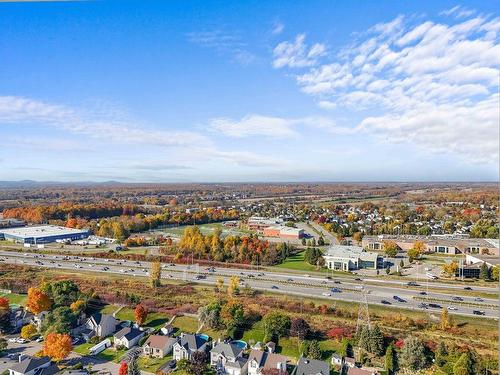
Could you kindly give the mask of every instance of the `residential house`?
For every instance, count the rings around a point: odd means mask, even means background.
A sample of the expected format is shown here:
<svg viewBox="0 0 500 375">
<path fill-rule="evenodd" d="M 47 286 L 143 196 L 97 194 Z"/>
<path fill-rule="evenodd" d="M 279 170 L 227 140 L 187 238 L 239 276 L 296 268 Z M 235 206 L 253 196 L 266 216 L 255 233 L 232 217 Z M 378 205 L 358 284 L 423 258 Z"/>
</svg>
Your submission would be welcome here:
<svg viewBox="0 0 500 375">
<path fill-rule="evenodd" d="M 239 375 L 246 374 L 246 368 L 247 360 L 243 356 L 243 349 L 234 344 L 221 342 L 216 345 L 210 352 L 210 364 L 216 368 L 218 374 L 225 375 Z"/>
<path fill-rule="evenodd" d="M 176 360 L 187 359 L 189 360 L 194 352 L 206 352 L 208 348 L 208 342 L 206 338 L 198 334 L 182 334 L 179 341 L 173 345 L 173 358 Z"/>
<path fill-rule="evenodd" d="M 108 314 L 95 313 L 87 320 L 86 324 L 87 328 L 93 331 L 95 336 L 104 337 L 111 335 L 116 331 L 117 321 L 112 315 Z"/>
<path fill-rule="evenodd" d="M 125 327 L 113 335 L 115 348 L 116 347 L 122 346 L 129 349 L 138 344 L 139 340 L 144 336 L 145 332 L 133 327 Z"/>
<path fill-rule="evenodd" d="M 356 362 L 355 358 L 349 357 L 345 357 L 344 359 L 344 363 L 346 367 L 352 368 L 356 367 Z"/>
<path fill-rule="evenodd" d="M 47 311 L 43 311 L 39 313 L 34 315 L 31 320 L 31 324 L 33 324 L 39 330 L 41 330 L 42 325 L 46 318 L 49 312 Z"/>
<path fill-rule="evenodd" d="M 168 336 L 172 335 L 174 331 L 174 326 L 173 328 L 172 324 L 165 324 L 165 326 L 161 328 L 161 330 L 162 334 Z"/>
<path fill-rule="evenodd" d="M 331 360 L 331 364 L 334 366 L 338 366 L 336 367 L 342 366 L 343 362 L 343 357 L 338 354 L 334 353 L 332 356 Z"/>
<path fill-rule="evenodd" d="M 11 310 L 10 317 L 11 330 L 14 332 L 18 332 L 23 326 L 29 324 L 34 316 L 34 314 L 33 314 L 27 310 L 21 307 L 19 307 Z"/>
<path fill-rule="evenodd" d="M 258 350 L 252 350 L 250 353 L 247 364 L 248 375 L 260 375 L 263 369 L 278 369 L 281 373 L 286 374 L 288 358 L 285 356 L 273 353 L 270 353 Z"/>
<path fill-rule="evenodd" d="M 9 375 L 32 375 L 39 374 L 43 369 L 47 369 L 53 366 L 49 357 L 36 357 L 20 355 L 19 358 L 19 362 L 12 366 L 9 370 Z"/>
<path fill-rule="evenodd" d="M 150 335 L 142 347 L 143 354 L 153 357 L 162 358 L 169 354 L 173 350 L 173 346 L 177 341 L 177 339 L 172 337 L 160 335 Z"/>
<path fill-rule="evenodd" d="M 297 363 L 296 367 L 292 375 L 330 375 L 330 367 L 328 363 L 324 361 L 314 359 L 310 359 L 301 357 Z"/>
</svg>

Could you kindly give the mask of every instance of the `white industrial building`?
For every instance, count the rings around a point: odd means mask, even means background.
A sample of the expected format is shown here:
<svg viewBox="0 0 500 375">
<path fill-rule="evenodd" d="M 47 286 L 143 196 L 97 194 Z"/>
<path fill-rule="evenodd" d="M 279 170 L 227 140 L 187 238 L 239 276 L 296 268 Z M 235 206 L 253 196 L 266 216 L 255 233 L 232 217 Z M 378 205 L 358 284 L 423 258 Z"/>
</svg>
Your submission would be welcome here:
<svg viewBox="0 0 500 375">
<path fill-rule="evenodd" d="M 346 271 L 361 269 L 378 269 L 384 267 L 384 261 L 382 256 L 374 252 L 368 252 L 359 246 L 354 246 L 332 245 L 328 249 L 323 256 L 326 267 L 333 270 Z"/>
<path fill-rule="evenodd" d="M 69 240 L 71 241 L 83 239 L 88 237 L 90 233 L 88 229 L 76 229 L 51 225 L 41 225 L 39 226 L 29 226 L 13 228 L 0 229 L 0 239 L 10 240 L 18 243 L 31 244 L 42 244 L 54 242 L 61 240 Z"/>
</svg>

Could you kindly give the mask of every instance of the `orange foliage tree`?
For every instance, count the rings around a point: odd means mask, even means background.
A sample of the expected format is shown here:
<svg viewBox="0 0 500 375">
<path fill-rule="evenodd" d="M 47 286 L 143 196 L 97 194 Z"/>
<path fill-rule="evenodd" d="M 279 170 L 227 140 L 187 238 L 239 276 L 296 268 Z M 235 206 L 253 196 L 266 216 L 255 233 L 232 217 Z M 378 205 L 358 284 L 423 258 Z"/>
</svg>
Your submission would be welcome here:
<svg viewBox="0 0 500 375">
<path fill-rule="evenodd" d="M 49 297 L 45 294 L 38 288 L 30 287 L 28 290 L 28 301 L 26 306 L 29 311 L 35 314 L 45 311 L 49 310 L 52 305 L 52 302 Z"/>
<path fill-rule="evenodd" d="M 135 319 L 137 324 L 141 325 L 144 324 L 148 314 L 148 311 L 140 304 L 138 304 L 135 309 L 134 313 Z"/>
<path fill-rule="evenodd" d="M 65 358 L 69 355 L 72 350 L 72 341 L 71 337 L 67 334 L 49 333 L 45 339 L 43 349 L 43 354 L 49 357 L 53 360 L 58 362 Z"/>
</svg>

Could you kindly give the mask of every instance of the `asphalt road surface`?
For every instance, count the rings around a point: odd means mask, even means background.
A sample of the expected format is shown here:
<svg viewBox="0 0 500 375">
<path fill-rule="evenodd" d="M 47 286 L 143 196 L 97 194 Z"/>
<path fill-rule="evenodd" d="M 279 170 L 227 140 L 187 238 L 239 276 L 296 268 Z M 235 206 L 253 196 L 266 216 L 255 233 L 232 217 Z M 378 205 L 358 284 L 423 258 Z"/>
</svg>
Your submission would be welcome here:
<svg viewBox="0 0 500 375">
<path fill-rule="evenodd" d="M 482 317 L 498 319 L 498 299 L 487 299 L 467 295 L 471 291 L 464 291 L 463 286 L 446 284 L 437 282 L 423 282 L 416 286 L 408 287 L 404 281 L 368 278 L 356 279 L 335 276 L 330 278 L 256 270 L 242 270 L 226 268 L 208 268 L 195 265 L 162 264 L 162 278 L 188 281 L 203 284 L 215 284 L 218 278 L 224 278 L 227 286 L 227 279 L 232 276 L 238 276 L 241 280 L 242 288 L 245 284 L 254 289 L 271 292 L 318 298 L 332 301 L 339 300 L 358 303 L 366 300 L 368 304 L 383 305 L 388 307 L 413 309 L 438 314 L 446 306 L 450 313 L 477 317 L 474 311 L 484 313 Z M 125 277 L 149 277 L 150 263 L 112 259 L 29 253 L 19 253 L 0 251 L 0 260 L 7 263 L 70 270 L 77 272 L 95 272 L 113 274 L 121 274 Z M 474 287 L 475 291 L 497 293 L 498 289 L 485 287 Z M 452 293 L 440 293 L 438 289 L 454 291 Z"/>
</svg>

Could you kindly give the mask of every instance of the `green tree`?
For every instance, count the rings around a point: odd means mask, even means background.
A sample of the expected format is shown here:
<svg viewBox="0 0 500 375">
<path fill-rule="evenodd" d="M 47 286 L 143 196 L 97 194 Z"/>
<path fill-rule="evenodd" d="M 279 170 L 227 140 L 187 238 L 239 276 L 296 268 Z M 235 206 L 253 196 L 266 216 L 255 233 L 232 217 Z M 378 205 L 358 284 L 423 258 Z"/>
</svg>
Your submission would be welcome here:
<svg viewBox="0 0 500 375">
<path fill-rule="evenodd" d="M 446 345 L 441 341 L 438 345 L 435 352 L 435 361 L 437 365 L 441 367 L 442 366 L 446 364 L 447 360 L 448 353 L 446 347 Z"/>
<path fill-rule="evenodd" d="M 342 357 L 352 357 L 353 353 L 353 349 L 351 344 L 349 340 L 348 339 L 344 337 L 341 342 L 341 347 L 339 353 Z"/>
<path fill-rule="evenodd" d="M 48 295 L 50 299 L 54 302 L 54 307 L 65 306 L 70 306 L 74 302 L 78 300 L 80 295 L 80 291 L 77 284 L 70 280 L 56 281 L 58 282 L 48 283 L 44 284 L 41 289 L 44 293 Z"/>
<path fill-rule="evenodd" d="M 422 342 L 417 338 L 412 336 L 407 338 L 401 351 L 400 360 L 401 358 L 401 365 L 411 370 L 419 370 L 427 366 L 427 359 L 425 353 L 425 348 Z"/>
<path fill-rule="evenodd" d="M 490 270 L 486 262 L 483 262 L 480 269 L 479 278 L 483 280 L 489 280 L 490 278 Z"/>
<path fill-rule="evenodd" d="M 315 359 L 321 359 L 322 357 L 322 352 L 319 344 L 317 340 L 313 340 L 311 341 L 304 341 L 303 345 L 302 346 L 302 350 L 303 356 L 308 358 Z"/>
<path fill-rule="evenodd" d="M 6 349 L 7 349 L 8 344 L 6 339 L 4 338 L 0 338 L 0 354 Z"/>
<path fill-rule="evenodd" d="M 499 267 L 497 266 L 493 266 L 491 270 L 491 279 L 495 281 L 499 281 Z"/>
<path fill-rule="evenodd" d="M 384 360 L 385 364 L 385 367 L 388 373 L 388 375 L 390 375 L 394 373 L 396 369 L 396 352 L 393 345 L 392 344 L 387 347 Z"/>
<path fill-rule="evenodd" d="M 453 375 L 473 375 L 477 373 L 474 359 L 470 351 L 465 351 L 460 357 L 454 365 L 453 368 Z"/>
<path fill-rule="evenodd" d="M 136 355 L 133 355 L 128 364 L 127 371 L 127 375 L 141 375 L 141 374 L 138 363 L 138 359 Z"/>
<path fill-rule="evenodd" d="M 271 311 L 266 314 L 263 319 L 264 331 L 266 340 L 270 340 L 274 338 L 280 339 L 279 338 L 286 335 L 291 324 L 291 321 L 289 316 L 278 311 Z"/>
<path fill-rule="evenodd" d="M 70 308 L 66 306 L 61 306 L 54 309 L 49 313 L 44 321 L 42 326 L 42 330 L 45 334 L 50 333 L 68 333 L 75 324 L 76 322 L 76 316 Z"/>
<path fill-rule="evenodd" d="M 384 352 L 384 337 L 378 325 L 375 325 L 370 331 L 369 335 L 370 339 L 369 352 L 378 356 L 381 356 Z"/>
</svg>

